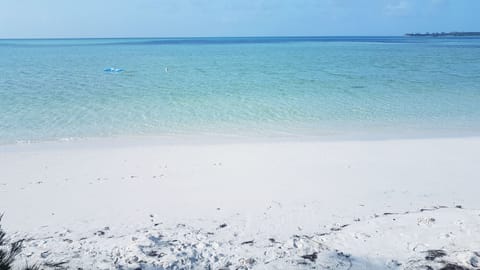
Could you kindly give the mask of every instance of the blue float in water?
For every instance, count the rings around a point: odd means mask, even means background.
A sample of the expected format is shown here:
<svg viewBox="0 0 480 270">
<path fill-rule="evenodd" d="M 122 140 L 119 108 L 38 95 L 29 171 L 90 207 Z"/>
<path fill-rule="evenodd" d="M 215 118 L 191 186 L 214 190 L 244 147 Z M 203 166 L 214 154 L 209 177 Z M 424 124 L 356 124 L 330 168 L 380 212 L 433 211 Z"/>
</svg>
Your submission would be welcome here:
<svg viewBox="0 0 480 270">
<path fill-rule="evenodd" d="M 104 72 L 113 73 L 118 73 L 123 71 L 123 69 L 116 68 L 110 67 L 109 68 L 105 68 L 104 71 Z"/>
</svg>

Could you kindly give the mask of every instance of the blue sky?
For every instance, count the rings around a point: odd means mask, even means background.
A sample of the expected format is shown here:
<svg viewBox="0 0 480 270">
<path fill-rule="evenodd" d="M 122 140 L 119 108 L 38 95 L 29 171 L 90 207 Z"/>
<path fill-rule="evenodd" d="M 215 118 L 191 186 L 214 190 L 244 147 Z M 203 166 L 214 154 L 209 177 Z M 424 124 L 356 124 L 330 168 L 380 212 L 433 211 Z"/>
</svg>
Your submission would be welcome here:
<svg viewBox="0 0 480 270">
<path fill-rule="evenodd" d="M 259 36 L 282 35 L 401 35 L 406 32 L 461 31 L 480 31 L 480 0 L 74 0 L 0 0 L 0 38 L 105 37 L 160 37 L 183 36 Z"/>
</svg>

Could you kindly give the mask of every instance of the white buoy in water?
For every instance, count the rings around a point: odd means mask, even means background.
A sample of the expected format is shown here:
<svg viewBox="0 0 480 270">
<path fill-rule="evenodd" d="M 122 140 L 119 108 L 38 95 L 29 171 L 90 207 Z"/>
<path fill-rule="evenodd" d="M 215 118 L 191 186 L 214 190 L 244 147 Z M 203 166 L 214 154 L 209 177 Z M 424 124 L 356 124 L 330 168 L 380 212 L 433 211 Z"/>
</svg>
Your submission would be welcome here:
<svg viewBox="0 0 480 270">
<path fill-rule="evenodd" d="M 124 70 L 122 69 L 110 67 L 109 68 L 105 68 L 104 71 L 104 72 L 115 73 L 121 72 Z"/>
</svg>

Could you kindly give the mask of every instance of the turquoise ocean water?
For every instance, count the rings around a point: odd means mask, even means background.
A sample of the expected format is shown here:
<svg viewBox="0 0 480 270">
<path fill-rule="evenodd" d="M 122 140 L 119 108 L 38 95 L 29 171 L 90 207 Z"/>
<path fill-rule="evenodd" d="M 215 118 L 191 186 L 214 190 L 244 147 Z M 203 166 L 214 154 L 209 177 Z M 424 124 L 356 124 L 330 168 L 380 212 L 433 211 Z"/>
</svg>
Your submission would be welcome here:
<svg viewBox="0 0 480 270">
<path fill-rule="evenodd" d="M 316 137 L 357 136 L 392 138 L 410 136 L 455 136 L 480 135 L 480 39 L 463 38 L 359 37 L 305 37 L 301 38 L 208 38 L 37 40 L 0 40 L 0 144 L 30 141 L 34 142 L 74 138 L 122 136 L 189 135 L 229 135 L 271 137 L 310 136 Z M 109 67 L 124 69 L 120 72 L 105 72 Z"/>
</svg>

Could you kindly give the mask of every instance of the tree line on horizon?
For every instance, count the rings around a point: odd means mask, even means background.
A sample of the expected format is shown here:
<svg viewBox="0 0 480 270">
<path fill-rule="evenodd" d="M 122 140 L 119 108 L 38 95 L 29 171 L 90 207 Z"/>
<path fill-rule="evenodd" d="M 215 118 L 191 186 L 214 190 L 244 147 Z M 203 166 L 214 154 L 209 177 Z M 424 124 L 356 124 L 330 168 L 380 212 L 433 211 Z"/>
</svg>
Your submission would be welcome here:
<svg viewBox="0 0 480 270">
<path fill-rule="evenodd" d="M 431 32 L 428 32 L 424 33 L 408 33 L 404 35 L 409 36 L 430 36 L 434 37 L 443 36 L 480 36 L 480 32 L 435 32 L 429 33 Z"/>
</svg>

